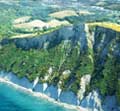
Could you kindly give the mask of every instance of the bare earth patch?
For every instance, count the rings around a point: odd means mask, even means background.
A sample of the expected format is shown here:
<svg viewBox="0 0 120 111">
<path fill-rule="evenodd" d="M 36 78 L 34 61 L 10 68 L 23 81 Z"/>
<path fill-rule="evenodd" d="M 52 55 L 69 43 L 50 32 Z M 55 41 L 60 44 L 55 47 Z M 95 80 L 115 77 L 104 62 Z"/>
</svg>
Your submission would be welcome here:
<svg viewBox="0 0 120 111">
<path fill-rule="evenodd" d="M 36 33 L 31 33 L 33 34 L 18 34 L 14 36 L 11 37 L 11 39 L 16 38 L 26 38 L 33 37 L 37 35 Z"/>
<path fill-rule="evenodd" d="M 25 28 L 30 29 L 35 27 L 42 28 L 44 27 L 47 26 L 47 23 L 44 22 L 40 20 L 33 20 L 33 21 L 26 23 L 16 24 L 12 25 L 16 28 L 23 28 L 27 29 Z"/>
<path fill-rule="evenodd" d="M 31 17 L 32 16 L 23 16 L 25 17 L 21 17 L 19 18 L 14 20 L 13 24 L 18 24 L 27 22 Z"/>
<path fill-rule="evenodd" d="M 78 16 L 78 14 L 73 10 L 65 10 L 63 11 L 55 12 L 48 15 L 55 18 L 60 18 L 61 19 L 65 17 L 72 16 Z"/>
<path fill-rule="evenodd" d="M 67 21 L 60 21 L 55 19 L 47 22 L 46 22 L 39 20 L 34 20 L 30 22 L 26 23 L 16 24 L 12 25 L 16 28 L 20 28 L 29 29 L 37 27 L 38 28 L 42 29 L 43 27 L 47 27 L 47 28 L 51 27 L 55 27 L 63 25 L 69 25 L 71 24 Z"/>
<path fill-rule="evenodd" d="M 95 13 L 92 13 L 86 10 L 81 10 L 77 12 L 79 15 L 93 15 Z"/>
<path fill-rule="evenodd" d="M 55 27 L 63 25 L 70 25 L 70 23 L 68 21 L 64 20 L 65 21 L 61 21 L 54 19 L 48 22 L 48 26 L 53 27 Z"/>
</svg>

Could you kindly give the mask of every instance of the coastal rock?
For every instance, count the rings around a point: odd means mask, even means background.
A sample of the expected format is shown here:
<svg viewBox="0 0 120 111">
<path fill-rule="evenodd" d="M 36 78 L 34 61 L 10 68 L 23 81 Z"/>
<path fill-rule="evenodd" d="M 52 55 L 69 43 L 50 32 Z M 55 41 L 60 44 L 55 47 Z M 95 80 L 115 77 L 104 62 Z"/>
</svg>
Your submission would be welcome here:
<svg viewBox="0 0 120 111">
<path fill-rule="evenodd" d="M 47 83 L 43 83 L 43 92 L 45 92 L 48 87 L 48 84 Z"/>
<path fill-rule="evenodd" d="M 80 41 L 81 46 L 81 50 L 86 49 L 87 47 L 87 43 L 86 34 L 85 29 L 84 31 L 85 25 L 83 24 L 75 26 L 73 26 L 69 27 L 71 26 L 67 26 L 55 31 L 48 34 L 43 35 L 34 37 L 26 38 L 22 38 L 8 39 L 4 39 L 1 41 L 1 45 L 3 45 L 11 43 L 15 43 L 16 47 L 21 48 L 25 50 L 28 50 L 32 48 L 35 49 L 40 49 L 45 47 L 44 43 L 45 45 L 45 43 L 49 43 L 47 47 L 48 48 L 54 47 L 55 46 L 59 44 L 64 40 L 72 40 L 73 42 L 73 46 L 76 42 Z"/>
<path fill-rule="evenodd" d="M 39 77 L 36 77 L 36 78 L 33 83 L 33 88 L 37 85 L 39 81 Z"/>
<path fill-rule="evenodd" d="M 87 95 L 89 96 L 87 96 L 81 101 L 80 106 L 81 106 L 89 110 L 90 111 L 119 111 L 118 104 L 117 106 L 117 101 L 115 96 L 107 96 L 104 98 L 102 98 L 98 92 L 99 91 L 95 91 L 91 92 Z"/>
<path fill-rule="evenodd" d="M 81 78 L 80 86 L 81 86 L 80 90 L 78 91 L 78 95 L 77 93 L 79 99 L 80 99 L 81 101 L 84 96 L 84 94 L 86 90 L 86 86 L 90 83 L 91 75 L 87 74 L 89 75 L 86 75 L 82 77 Z"/>
<path fill-rule="evenodd" d="M 103 111 L 102 107 L 102 103 L 101 105 L 102 101 L 101 98 L 97 91 L 93 91 L 89 93 L 89 95 L 84 98 L 81 102 L 80 106 L 84 107 L 85 108 L 89 109 L 89 111 L 95 111 L 93 110 L 99 111 Z"/>
<path fill-rule="evenodd" d="M 55 99 L 56 101 L 58 98 L 58 96 L 57 87 L 56 87 L 52 85 L 50 86 L 46 89 L 44 93 L 50 97 Z"/>
<path fill-rule="evenodd" d="M 58 88 L 57 92 L 58 94 L 58 101 L 61 94 L 62 90 L 63 89 Z"/>
<path fill-rule="evenodd" d="M 85 108 L 90 111 L 119 111 L 119 108 L 117 104 L 116 97 L 114 96 L 107 96 L 102 104 L 102 98 L 99 94 L 98 91 L 93 91 L 88 94 L 88 96 L 84 97 L 80 102 L 77 97 L 73 92 L 69 91 L 60 92 L 59 99 L 58 96 L 58 88 L 52 85 L 47 87 L 45 91 L 43 90 L 44 88 L 43 89 L 43 84 L 37 83 L 39 84 L 35 84 L 37 85 L 35 86 L 33 91 L 43 93 L 52 98 L 61 102 L 74 105 L 78 105 Z M 10 81 L 16 84 L 29 89 L 32 89 L 33 83 L 29 82 L 29 80 L 28 79 L 24 77 L 25 78 L 20 79 L 14 74 L 10 72 L 11 73 L 8 73 L 4 71 L 0 71 L 0 77 L 5 79 L 6 80 Z"/>
<path fill-rule="evenodd" d="M 10 72 L 10 73 L 3 72 L 5 73 L 2 75 L 3 78 L 12 82 L 19 85 L 29 89 L 32 89 L 33 83 L 30 83 L 28 79 L 25 77 L 19 79 L 16 75 Z"/>
<path fill-rule="evenodd" d="M 103 106 L 103 110 L 106 111 L 119 111 L 117 104 L 116 97 L 114 96 L 107 96 L 104 101 Z"/>
<path fill-rule="evenodd" d="M 74 93 L 70 91 L 65 91 L 67 92 L 62 92 L 59 98 L 60 101 L 66 103 L 70 104 L 77 105 L 77 97 Z"/>
<path fill-rule="evenodd" d="M 43 93 L 43 84 L 38 83 L 34 88 L 35 93 L 36 92 L 40 92 Z"/>
</svg>

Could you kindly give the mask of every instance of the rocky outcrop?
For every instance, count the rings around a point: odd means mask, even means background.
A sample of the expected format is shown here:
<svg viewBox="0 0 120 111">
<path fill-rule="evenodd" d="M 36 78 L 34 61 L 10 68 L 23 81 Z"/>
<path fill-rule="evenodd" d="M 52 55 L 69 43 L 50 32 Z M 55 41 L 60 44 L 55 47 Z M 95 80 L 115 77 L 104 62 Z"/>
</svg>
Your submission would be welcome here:
<svg viewBox="0 0 120 111">
<path fill-rule="evenodd" d="M 33 91 L 36 92 L 38 92 L 43 93 L 52 98 L 56 100 L 57 101 L 78 106 L 78 105 L 87 109 L 90 111 L 119 111 L 116 100 L 115 96 L 107 96 L 105 100 L 104 101 L 104 103 L 102 103 L 102 99 L 103 99 L 99 94 L 98 91 L 93 91 L 88 94 L 89 95 L 85 97 L 80 101 L 78 98 L 73 92 L 69 91 L 62 91 L 59 98 L 58 97 L 58 89 L 57 87 L 52 85 L 48 87 L 44 92 L 43 88 L 43 84 L 38 83 L 35 87 Z M 33 84 L 34 83 L 28 82 L 30 81 L 26 78 L 25 77 L 20 79 L 14 74 L 10 72 L 9 73 L 2 71 L 0 71 L 0 78 L 5 78 L 3 79 L 8 80 L 16 84 L 26 88 L 32 90 Z"/>
<path fill-rule="evenodd" d="M 19 48 L 21 48 L 25 50 L 28 50 L 32 48 L 35 49 L 39 49 L 44 48 L 44 47 L 47 42 L 47 48 L 50 48 L 55 47 L 55 46 L 60 44 L 62 42 L 60 41 L 67 40 L 71 40 L 73 43 L 74 44 L 78 41 L 80 42 L 81 46 L 81 50 L 85 49 L 87 46 L 86 47 L 87 43 L 86 36 L 84 29 L 85 26 L 83 24 L 81 25 L 70 27 L 64 27 L 60 29 L 45 35 L 39 36 L 28 38 L 23 38 L 9 39 L 11 40 L 7 39 L 3 39 L 1 42 L 2 45 L 9 44 L 9 43 L 13 43 Z"/>
<path fill-rule="evenodd" d="M 46 89 L 44 93 L 50 97 L 56 99 L 54 100 L 58 100 L 58 88 L 52 85 L 50 86 Z"/>
<path fill-rule="evenodd" d="M 77 105 L 77 97 L 73 92 L 67 91 L 68 92 L 63 91 L 60 95 L 60 97 L 58 97 L 58 87 L 51 85 L 47 87 L 45 91 L 44 92 L 43 84 L 38 83 L 34 88 L 34 90 L 32 91 L 37 92 L 43 93 L 50 97 L 56 99 L 54 100 L 70 104 Z M 4 71 L 1 71 L 0 73 L 0 77 L 6 79 L 4 80 L 8 80 L 16 84 L 26 88 L 29 89 L 33 90 L 32 89 L 34 84 L 30 82 L 29 81 L 28 79 L 24 77 L 24 78 L 19 79 L 16 75 L 10 72 L 8 73 Z"/>
<path fill-rule="evenodd" d="M 103 111 L 102 106 L 101 102 L 102 104 L 102 99 L 97 91 L 93 91 L 89 93 L 88 96 L 87 96 L 82 100 L 80 105 L 83 107 L 90 109 L 92 111 Z"/>
<path fill-rule="evenodd" d="M 78 98 L 77 97 L 73 92 L 69 91 L 65 91 L 61 93 L 59 100 L 62 102 L 64 102 L 70 104 L 77 105 L 77 102 Z"/>
</svg>

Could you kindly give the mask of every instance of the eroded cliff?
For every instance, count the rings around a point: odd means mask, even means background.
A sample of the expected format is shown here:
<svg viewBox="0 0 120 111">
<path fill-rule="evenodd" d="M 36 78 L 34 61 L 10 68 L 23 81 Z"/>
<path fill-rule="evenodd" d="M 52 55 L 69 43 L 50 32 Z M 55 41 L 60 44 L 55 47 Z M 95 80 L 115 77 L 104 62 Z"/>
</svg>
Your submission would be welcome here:
<svg viewBox="0 0 120 111">
<path fill-rule="evenodd" d="M 28 38 L 5 39 L 1 41 L 0 56 L 0 70 L 3 70 L 7 72 L 12 72 L 18 76 L 21 79 L 27 78 L 31 83 L 38 77 L 40 83 L 34 86 L 33 90 L 42 92 L 53 98 L 57 100 L 71 104 L 79 105 L 81 106 L 99 110 L 112 111 L 112 110 L 119 111 L 118 107 L 120 102 L 120 60 L 119 62 L 120 56 L 120 32 L 110 28 L 99 25 L 79 24 L 79 25 L 63 27 L 53 32 L 40 36 Z M 107 102 L 111 99 L 112 102 L 115 99 L 114 105 L 112 106 Z M 106 99 L 109 97 L 109 100 Z"/>
</svg>

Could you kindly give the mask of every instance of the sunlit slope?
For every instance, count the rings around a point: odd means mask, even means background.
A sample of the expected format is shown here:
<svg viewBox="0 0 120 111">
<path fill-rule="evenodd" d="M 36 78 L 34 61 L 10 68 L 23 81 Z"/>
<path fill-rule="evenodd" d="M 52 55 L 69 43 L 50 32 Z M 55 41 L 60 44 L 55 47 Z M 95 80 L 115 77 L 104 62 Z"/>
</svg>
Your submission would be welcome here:
<svg viewBox="0 0 120 111">
<path fill-rule="evenodd" d="M 33 37 L 34 37 L 38 35 L 42 35 L 46 34 L 51 33 L 56 30 L 58 30 L 62 27 L 66 26 L 70 26 L 73 24 L 68 24 L 70 23 L 66 21 L 62 22 L 63 21 L 60 22 L 56 20 L 53 20 L 49 22 L 48 24 L 51 28 L 46 29 L 48 30 L 43 30 L 39 31 L 41 30 L 35 31 L 34 31 L 30 34 L 18 34 L 14 36 L 10 37 L 13 38 L 25 38 L 28 37 L 26 38 Z M 107 22 L 94 22 L 92 23 L 86 23 L 84 24 L 88 25 L 89 28 L 98 26 L 101 27 L 113 30 L 117 32 L 120 32 L 120 25 L 115 23 Z"/>
<path fill-rule="evenodd" d="M 113 23 L 109 22 L 95 22 L 93 23 L 88 23 L 89 26 L 98 26 L 106 28 L 111 29 L 115 31 L 120 32 L 120 24 Z"/>
</svg>

